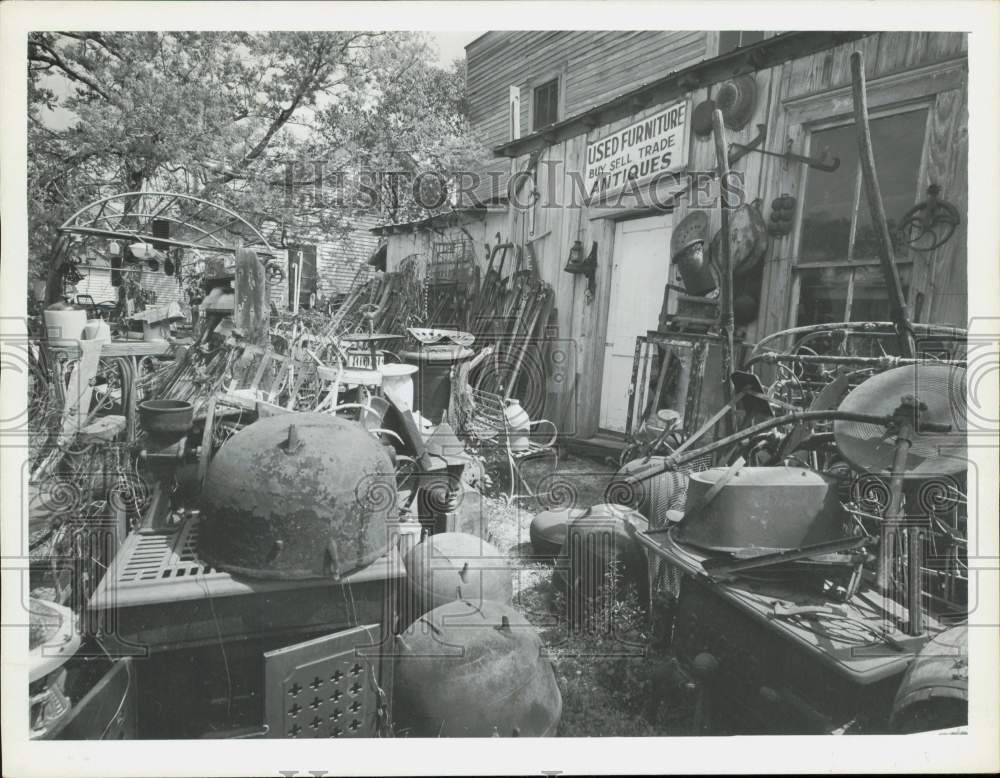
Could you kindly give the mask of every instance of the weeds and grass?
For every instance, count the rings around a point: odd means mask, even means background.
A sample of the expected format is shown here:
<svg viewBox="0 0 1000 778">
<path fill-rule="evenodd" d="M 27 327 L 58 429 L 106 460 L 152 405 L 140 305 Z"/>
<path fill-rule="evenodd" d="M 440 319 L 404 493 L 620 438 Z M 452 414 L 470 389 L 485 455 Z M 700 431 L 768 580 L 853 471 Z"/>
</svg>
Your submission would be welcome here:
<svg viewBox="0 0 1000 778">
<path fill-rule="evenodd" d="M 648 607 L 641 604 L 637 582 L 625 580 L 619 564 L 610 565 L 603 585 L 581 603 L 573 603 L 567 596 L 567 584 L 557 564 L 533 556 L 528 531 L 533 514 L 544 507 L 537 499 L 509 497 L 501 473 L 489 474 L 489 489 L 483 498 L 489 541 L 509 555 L 514 570 L 515 588 L 514 604 L 539 631 L 553 666 L 564 703 L 560 737 L 690 735 L 693 701 L 675 684 L 674 659 L 667 651 L 663 625 L 669 624 L 670 603 L 658 598 Z M 579 508 L 602 502 L 604 489 L 614 469 L 582 460 L 569 460 L 560 467 L 560 478 L 573 484 Z M 650 620 L 650 606 L 658 616 Z"/>
<path fill-rule="evenodd" d="M 559 734 L 563 736 L 648 736 L 685 735 L 690 733 L 691 702 L 675 684 L 674 659 L 658 645 L 649 629 L 649 614 L 640 601 L 635 583 L 623 581 L 618 563 L 609 565 L 604 584 L 595 597 L 586 597 L 581 605 L 571 606 L 566 583 L 551 570 L 531 589 L 521 590 L 515 603 L 540 630 L 563 697 L 563 714 Z"/>
</svg>

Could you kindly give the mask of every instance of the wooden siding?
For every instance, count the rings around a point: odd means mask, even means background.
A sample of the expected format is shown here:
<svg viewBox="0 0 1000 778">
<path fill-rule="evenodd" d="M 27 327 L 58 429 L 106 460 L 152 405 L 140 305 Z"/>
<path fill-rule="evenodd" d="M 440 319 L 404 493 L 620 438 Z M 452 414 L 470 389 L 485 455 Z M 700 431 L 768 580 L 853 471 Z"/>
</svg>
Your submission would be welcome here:
<svg viewBox="0 0 1000 778">
<path fill-rule="evenodd" d="M 315 245 L 317 249 L 317 294 L 320 299 L 328 298 L 347 293 L 358 277 L 368 277 L 376 271 L 365 264 L 380 240 L 370 232 L 378 221 L 372 217 L 356 217 L 346 238 L 339 237 L 323 240 L 321 236 L 302 236 L 299 241 L 304 245 Z M 288 269 L 287 252 L 281 250 L 275 261 L 286 269 L 286 279 L 269 285 L 268 298 L 280 309 L 288 308 L 287 267 Z"/>
<path fill-rule="evenodd" d="M 466 50 L 471 118 L 482 142 L 490 148 L 507 140 L 507 109 L 510 85 L 521 88 L 521 132 L 524 136 L 533 130 L 529 125 L 531 88 L 558 74 L 564 79 L 560 120 L 600 104 L 641 84 L 668 74 L 705 58 L 708 33 L 697 31 L 507 31 L 490 33 L 473 42 Z"/>
<path fill-rule="evenodd" d="M 930 182 L 938 183 L 965 220 L 967 209 L 967 92 L 966 35 L 954 33 L 891 33 L 878 34 L 756 73 L 758 99 L 753 115 L 744 130 L 729 133 L 728 141 L 745 143 L 757 135 L 757 123 L 767 123 L 766 150 L 805 152 L 811 122 L 851 116 L 849 55 L 856 49 L 864 51 L 872 110 L 918 99 L 932 105 L 917 200 Z M 544 201 L 564 202 L 570 182 L 566 170 L 582 171 L 587 143 L 654 113 L 663 106 L 650 106 L 632 116 L 548 146 L 541 157 L 535 184 L 544 197 L 534 210 L 534 243 L 541 277 L 555 289 L 556 311 L 551 323 L 556 342 L 551 352 L 563 355 L 548 362 L 546 415 L 566 434 L 588 437 L 597 431 L 610 287 L 609 278 L 616 218 L 644 214 L 640 211 L 544 207 Z M 921 321 L 966 325 L 966 239 L 964 223 L 950 241 L 930 255 L 910 252 L 897 258 L 914 262 L 910 296 L 925 295 Z M 793 322 L 797 230 L 787 237 L 772 238 L 764 263 L 758 319 L 744 330 L 750 343 Z M 529 45 L 554 47 L 556 39 L 537 33 L 492 33 L 470 47 L 470 87 L 485 111 L 489 90 L 495 90 L 501 129 L 506 108 L 507 74 L 476 83 L 477 67 L 518 62 Z M 801 200 L 801 166 L 752 152 L 736 162 L 733 169 L 743 174 L 747 200 L 760 199 L 767 218 L 773 198 L 787 193 Z M 482 244 L 500 230 L 505 240 L 523 244 L 529 236 L 530 214 L 511 208 L 508 213 L 467 218 L 461 226 L 442 230 L 445 235 L 473 237 L 478 259 L 486 267 Z M 563 271 L 570 245 L 578 238 L 588 250 L 593 240 L 599 244 L 595 295 L 589 299 L 586 279 Z M 433 241 L 447 239 L 425 230 L 389 236 L 388 270 L 409 254 L 429 256 Z M 714 170 L 716 165 L 713 142 L 691 134 L 688 170 Z M 641 73 L 631 71 L 607 91 L 618 93 L 647 79 Z M 709 85 L 687 95 L 692 107 L 713 94 L 718 85 Z M 687 213 L 688 203 L 682 197 L 674 208 L 674 225 Z M 720 227 L 717 207 L 709 211 L 712 233 Z M 621 64 L 614 62 L 605 68 L 607 73 L 620 73 Z M 518 170 L 526 168 L 527 156 L 516 159 Z M 604 63 L 594 61 L 591 68 L 600 71 Z M 575 50 L 586 52 L 576 38 Z"/>
<path fill-rule="evenodd" d="M 140 288 L 155 292 L 157 304 L 172 302 L 178 302 L 186 306 L 187 298 L 176 276 L 168 276 L 161 270 L 155 272 L 143 265 L 139 279 Z M 106 268 L 92 266 L 87 269 L 87 276 L 76 286 L 78 294 L 91 295 L 96 303 L 118 300 L 118 287 L 111 286 L 111 273 L 110 266 Z"/>
</svg>

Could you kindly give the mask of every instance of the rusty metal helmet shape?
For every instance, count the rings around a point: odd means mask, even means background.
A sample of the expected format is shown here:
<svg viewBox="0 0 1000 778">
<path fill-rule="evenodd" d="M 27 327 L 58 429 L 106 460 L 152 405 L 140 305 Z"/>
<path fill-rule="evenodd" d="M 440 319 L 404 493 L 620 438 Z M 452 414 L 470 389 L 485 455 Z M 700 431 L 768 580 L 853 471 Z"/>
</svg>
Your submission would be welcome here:
<svg viewBox="0 0 1000 778">
<path fill-rule="evenodd" d="M 544 656 L 542 641 L 533 626 L 510 605 L 487 601 L 476 603 L 457 600 L 440 606 L 420 617 L 397 638 L 399 652 L 396 665 L 394 718 L 400 732 L 412 737 L 526 737 L 555 736 L 561 716 L 562 700 L 550 660 Z"/>
<path fill-rule="evenodd" d="M 384 553 L 388 539 L 386 523 L 396 511 L 396 488 L 392 463 L 386 450 L 357 423 L 321 413 L 290 413 L 259 420 L 237 433 L 220 449 L 209 466 L 202 497 L 203 521 L 200 529 L 199 552 L 205 563 L 234 574 L 269 579 L 339 578 L 369 564 Z"/>
</svg>

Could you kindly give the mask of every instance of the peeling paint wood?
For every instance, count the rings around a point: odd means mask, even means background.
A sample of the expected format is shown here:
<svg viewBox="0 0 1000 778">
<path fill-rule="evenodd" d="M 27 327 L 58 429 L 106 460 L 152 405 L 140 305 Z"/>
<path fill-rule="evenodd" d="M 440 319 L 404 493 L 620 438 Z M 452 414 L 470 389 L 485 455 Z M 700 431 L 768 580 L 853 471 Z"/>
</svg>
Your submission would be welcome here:
<svg viewBox="0 0 1000 778">
<path fill-rule="evenodd" d="M 967 194 L 968 124 L 967 91 L 961 88 L 938 94 L 929 118 L 926 158 L 917 200 L 925 200 L 927 187 L 934 182 L 942 187 L 941 197 L 956 207 L 963 220 L 950 240 L 930 254 L 909 253 L 916 262 L 910 295 L 911 305 L 915 298 L 915 290 L 925 292 L 922 321 L 953 324 L 964 327 L 967 323 L 967 221 L 968 205 Z"/>
</svg>

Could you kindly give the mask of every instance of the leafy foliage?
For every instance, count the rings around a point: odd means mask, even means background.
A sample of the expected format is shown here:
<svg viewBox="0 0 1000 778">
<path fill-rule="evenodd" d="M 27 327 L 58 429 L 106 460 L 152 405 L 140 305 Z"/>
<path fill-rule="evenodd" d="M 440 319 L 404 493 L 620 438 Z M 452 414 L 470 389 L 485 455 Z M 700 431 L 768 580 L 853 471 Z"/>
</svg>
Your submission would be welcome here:
<svg viewBox="0 0 1000 778">
<path fill-rule="evenodd" d="M 412 218 L 421 208 L 404 186 L 396 199 L 356 197 L 362 171 L 454 170 L 482 154 L 470 137 L 464 102 L 464 68 L 459 61 L 450 70 L 433 65 L 430 44 L 420 33 L 335 31 L 331 32 L 32 32 L 28 42 L 29 78 L 28 184 L 32 259 L 44 258 L 54 242 L 54 231 L 73 211 L 101 197 L 128 191 L 178 191 L 225 204 L 273 235 L 277 242 L 345 231 L 360 210 L 387 204 L 383 217 L 395 221 Z M 341 192 L 329 187 L 333 170 L 347 171 Z"/>
</svg>

